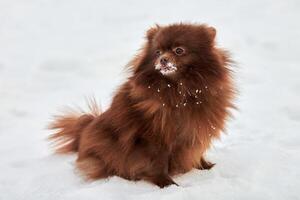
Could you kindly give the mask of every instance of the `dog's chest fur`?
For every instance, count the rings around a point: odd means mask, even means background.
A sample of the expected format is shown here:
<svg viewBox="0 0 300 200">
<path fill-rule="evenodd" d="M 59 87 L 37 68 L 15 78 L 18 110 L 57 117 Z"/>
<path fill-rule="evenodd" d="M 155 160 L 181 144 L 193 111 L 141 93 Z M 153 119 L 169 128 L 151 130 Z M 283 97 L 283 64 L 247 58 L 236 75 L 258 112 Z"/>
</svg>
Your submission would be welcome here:
<svg viewBox="0 0 300 200">
<path fill-rule="evenodd" d="M 169 84 L 163 86 L 149 85 L 146 88 L 142 87 L 136 86 L 130 90 L 130 96 L 136 99 L 136 102 L 133 106 L 143 114 L 152 125 L 152 130 L 156 135 L 157 140 L 162 140 L 163 143 L 168 144 L 169 148 L 172 148 L 178 144 L 181 144 L 187 147 L 190 146 L 199 146 L 202 140 L 203 141 L 208 139 L 203 137 L 206 135 L 199 133 L 207 128 L 205 127 L 200 127 L 207 124 L 201 116 L 201 112 L 204 116 L 204 107 L 207 106 L 206 103 L 205 97 L 202 93 L 207 92 L 207 88 L 187 88 L 183 86 L 184 85 L 180 83 L 176 86 Z"/>
</svg>

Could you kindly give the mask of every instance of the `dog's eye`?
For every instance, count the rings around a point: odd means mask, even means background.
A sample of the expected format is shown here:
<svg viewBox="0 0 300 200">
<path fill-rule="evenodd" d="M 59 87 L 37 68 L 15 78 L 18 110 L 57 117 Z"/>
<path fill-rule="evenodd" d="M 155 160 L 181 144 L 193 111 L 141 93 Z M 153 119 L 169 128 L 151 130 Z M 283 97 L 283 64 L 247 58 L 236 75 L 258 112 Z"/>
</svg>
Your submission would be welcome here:
<svg viewBox="0 0 300 200">
<path fill-rule="evenodd" d="M 158 57 L 159 56 L 161 55 L 161 51 L 160 50 L 156 50 L 155 53 Z"/>
<path fill-rule="evenodd" d="M 176 55 L 180 55 L 184 54 L 185 50 L 181 47 L 177 47 L 172 51 L 174 51 Z"/>
</svg>

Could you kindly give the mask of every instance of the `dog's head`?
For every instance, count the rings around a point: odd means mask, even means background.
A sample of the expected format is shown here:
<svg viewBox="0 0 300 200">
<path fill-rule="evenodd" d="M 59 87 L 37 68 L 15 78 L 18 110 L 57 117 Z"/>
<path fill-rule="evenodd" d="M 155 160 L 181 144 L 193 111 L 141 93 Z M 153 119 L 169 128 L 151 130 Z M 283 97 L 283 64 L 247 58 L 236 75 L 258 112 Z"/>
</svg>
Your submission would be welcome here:
<svg viewBox="0 0 300 200">
<path fill-rule="evenodd" d="M 186 77 L 186 78 L 198 75 L 202 76 L 209 75 L 217 75 L 223 55 L 215 46 L 215 40 L 216 32 L 215 28 L 205 25 L 183 24 L 174 24 L 167 26 L 156 26 L 148 30 L 146 35 L 147 37 L 147 42 L 142 52 L 138 57 L 139 63 L 138 61 L 135 67 L 135 73 L 140 73 L 156 75 L 160 78 L 175 80 Z"/>
</svg>

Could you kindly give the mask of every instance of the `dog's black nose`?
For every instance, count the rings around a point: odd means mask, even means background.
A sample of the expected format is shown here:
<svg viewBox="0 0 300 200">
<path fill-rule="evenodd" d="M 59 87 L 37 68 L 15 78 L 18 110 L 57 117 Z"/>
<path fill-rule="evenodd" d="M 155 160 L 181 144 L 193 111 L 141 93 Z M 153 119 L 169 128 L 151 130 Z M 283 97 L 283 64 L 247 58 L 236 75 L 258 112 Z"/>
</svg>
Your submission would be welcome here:
<svg viewBox="0 0 300 200">
<path fill-rule="evenodd" d="M 160 59 L 160 63 L 163 65 L 167 65 L 168 61 L 169 60 L 165 57 L 163 57 Z"/>
</svg>

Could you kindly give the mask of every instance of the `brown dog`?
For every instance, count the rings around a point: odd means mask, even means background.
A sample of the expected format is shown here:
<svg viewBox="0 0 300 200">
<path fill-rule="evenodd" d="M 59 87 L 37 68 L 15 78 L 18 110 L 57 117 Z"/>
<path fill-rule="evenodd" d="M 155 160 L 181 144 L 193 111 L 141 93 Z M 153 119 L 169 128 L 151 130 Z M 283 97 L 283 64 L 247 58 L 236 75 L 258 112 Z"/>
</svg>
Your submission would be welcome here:
<svg viewBox="0 0 300 200">
<path fill-rule="evenodd" d="M 205 25 L 185 24 L 175 24 L 167 26 L 157 26 L 147 31 L 147 42 L 137 57 L 132 60 L 129 64 L 132 73 L 128 80 L 118 90 L 109 109 L 102 113 L 93 112 L 79 115 L 73 114 L 61 116 L 51 125 L 51 129 L 58 129 L 50 138 L 57 142 L 57 150 L 62 153 L 73 152 L 78 152 L 77 167 L 90 179 L 104 178 L 115 175 L 131 180 L 147 180 L 161 187 L 176 183 L 171 179 L 172 175 L 187 172 L 194 168 L 203 169 L 209 169 L 214 165 L 204 159 L 204 153 L 210 146 L 212 139 L 219 137 L 220 133 L 224 128 L 224 124 L 229 115 L 229 110 L 234 107 L 232 101 L 235 93 L 229 68 L 230 60 L 228 54 L 215 46 L 216 29 Z"/>
</svg>

